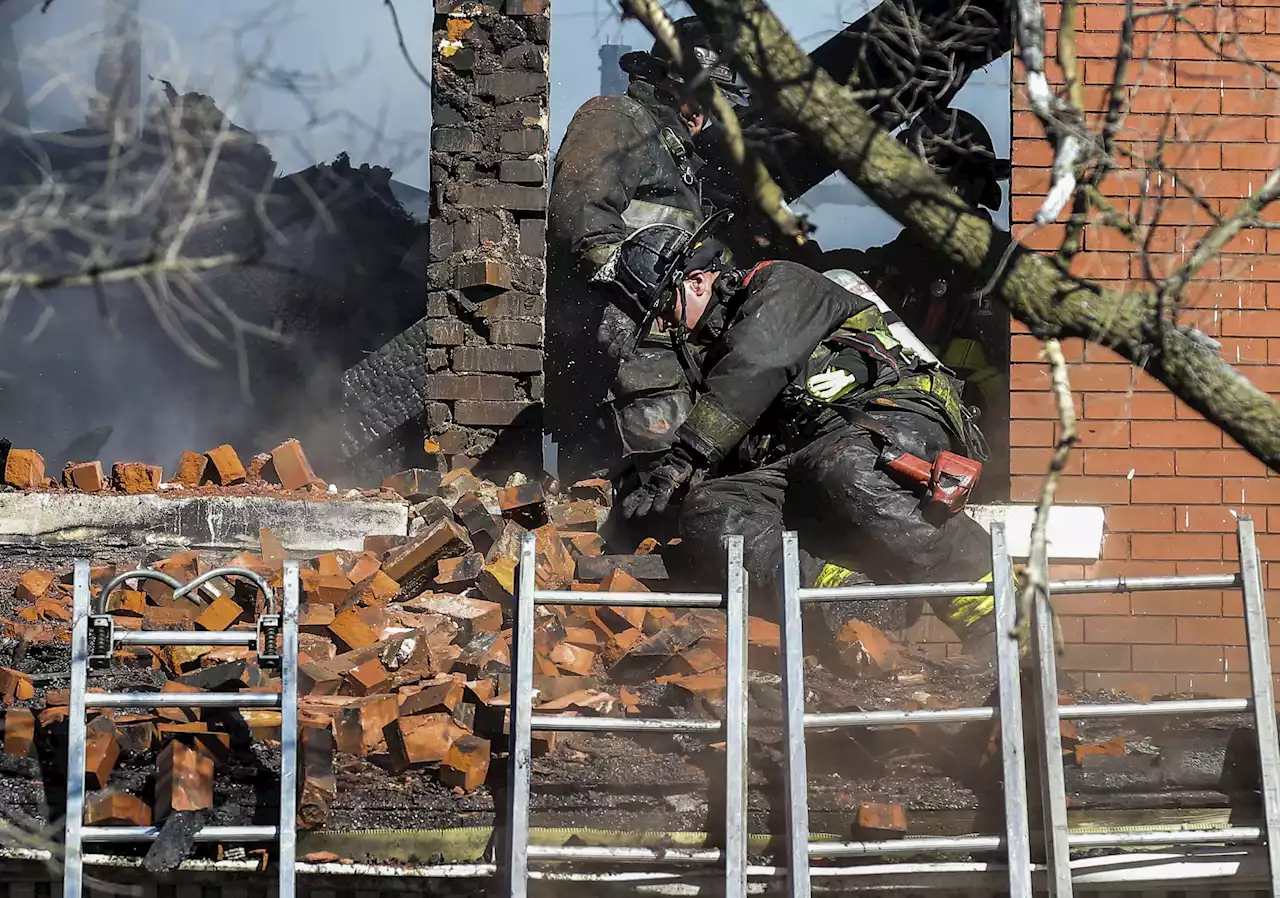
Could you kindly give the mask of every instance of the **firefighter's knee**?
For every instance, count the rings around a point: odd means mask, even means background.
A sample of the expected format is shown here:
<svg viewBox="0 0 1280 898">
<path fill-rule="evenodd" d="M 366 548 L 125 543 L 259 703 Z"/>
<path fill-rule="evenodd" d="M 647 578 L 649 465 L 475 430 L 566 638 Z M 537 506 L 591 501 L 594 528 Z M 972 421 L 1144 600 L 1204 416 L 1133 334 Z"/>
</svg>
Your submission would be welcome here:
<svg viewBox="0 0 1280 898">
<path fill-rule="evenodd" d="M 953 598 L 940 598 L 930 600 L 930 604 L 936 616 L 951 628 L 954 633 L 963 640 L 979 628 L 988 628 L 995 614 L 994 595 L 972 595 Z M 985 583 L 993 581 L 993 575 L 989 573 L 980 580 Z"/>
</svg>

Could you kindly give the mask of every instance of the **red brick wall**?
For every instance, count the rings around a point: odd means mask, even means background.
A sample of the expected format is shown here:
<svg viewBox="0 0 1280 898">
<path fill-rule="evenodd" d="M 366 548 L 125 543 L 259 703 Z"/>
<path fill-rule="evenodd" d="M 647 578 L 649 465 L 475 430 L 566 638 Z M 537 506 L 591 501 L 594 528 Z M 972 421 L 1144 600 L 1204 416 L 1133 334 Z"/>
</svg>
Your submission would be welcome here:
<svg viewBox="0 0 1280 898">
<path fill-rule="evenodd" d="M 1232 570 L 1237 556 L 1233 513 L 1249 513 L 1256 521 L 1263 559 L 1280 562 L 1280 480 L 1148 376 L 1101 347 L 1065 344 L 1081 434 L 1058 499 L 1106 507 L 1106 531 L 1100 563 L 1057 567 L 1059 576 L 1190 574 Z M 1224 0 L 1186 12 L 1190 25 L 1155 16 L 1138 20 L 1137 61 L 1128 78 L 1132 110 L 1120 135 L 1122 146 L 1150 151 L 1169 112 L 1174 130 L 1165 156 L 1217 211 L 1228 214 L 1280 163 L 1280 94 L 1264 75 L 1233 62 L 1218 61 L 1192 26 L 1214 47 L 1225 36 L 1227 54 L 1280 62 L 1280 0 Z M 1176 690 L 1235 696 L 1248 689 L 1240 596 L 1234 592 L 1199 591 L 1128 596 L 1059 597 L 1055 600 L 1067 646 L 1062 665 L 1088 687 L 1121 687 L 1139 682 L 1157 693 Z M 1280 231 L 1253 229 L 1240 234 L 1221 257 L 1207 265 L 1189 291 L 1186 318 L 1223 343 L 1222 353 L 1264 390 L 1280 394 L 1280 254 Z M 1035 501 L 1049 458 L 1056 418 L 1038 340 L 1015 324 L 1011 350 L 1011 494 L 1013 501 Z M 1015 236 L 1036 249 L 1055 250 L 1063 233 L 1061 225 L 1036 229 L 1030 224 L 1048 186 L 1052 152 L 1035 117 L 1026 110 L 1020 67 L 1015 66 L 1012 222 Z M 1124 6 L 1123 0 L 1081 0 L 1078 42 L 1088 108 L 1100 112 L 1111 80 Z M 1143 287 L 1143 262 L 1119 231 L 1098 226 L 1089 229 L 1073 271 L 1111 287 Z M 1168 272 L 1193 248 L 1208 219 L 1187 194 L 1174 189 L 1149 242 L 1155 272 Z M 1144 179 L 1132 169 L 1108 177 L 1104 191 L 1120 209 L 1136 210 Z M 911 634 L 929 640 L 945 639 L 944 628 L 930 619 Z M 1049 55 L 1054 57 L 1061 9 L 1049 8 Z M 1267 571 L 1267 587 L 1280 587 L 1279 562 Z M 1062 84 L 1059 66 L 1049 64 L 1051 82 Z M 1280 621 L 1272 622 L 1272 643 L 1280 645 Z M 1280 222 L 1280 207 L 1265 217 Z M 1139 11 L 1158 9 L 1139 0 Z"/>
</svg>

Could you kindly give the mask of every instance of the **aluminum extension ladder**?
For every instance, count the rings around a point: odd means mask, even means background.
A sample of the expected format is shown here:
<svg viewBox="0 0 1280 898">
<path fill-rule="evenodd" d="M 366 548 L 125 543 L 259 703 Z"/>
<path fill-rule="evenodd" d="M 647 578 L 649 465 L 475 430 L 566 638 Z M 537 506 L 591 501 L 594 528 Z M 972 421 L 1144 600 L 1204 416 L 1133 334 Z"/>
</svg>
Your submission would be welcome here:
<svg viewBox="0 0 1280 898">
<path fill-rule="evenodd" d="M 83 843 L 155 841 L 160 832 L 160 826 L 84 826 L 83 818 L 86 754 L 86 710 L 90 708 L 256 708 L 281 710 L 280 822 L 278 826 L 206 826 L 195 835 L 198 842 L 256 842 L 278 840 L 279 898 L 291 898 L 295 894 L 297 737 L 297 675 L 299 578 L 297 561 L 285 561 L 283 609 L 277 609 L 273 590 L 261 576 L 247 569 L 230 567 L 214 569 L 185 584 L 159 571 L 141 569 L 117 575 L 102 590 L 95 610 L 91 605 L 89 561 L 77 559 L 74 569 L 72 650 L 64 853 L 64 898 L 81 898 L 83 886 Z M 237 646 L 257 649 L 262 666 L 280 665 L 282 692 L 180 693 L 87 693 L 89 667 L 107 665 L 118 646 Z M 267 612 L 259 617 L 254 631 L 115 630 L 108 608 L 109 595 L 129 579 L 157 580 L 173 588 L 175 599 L 185 596 L 217 577 L 242 577 L 251 581 L 264 596 Z"/>
<path fill-rule="evenodd" d="M 529 532 L 522 538 L 517 590 L 510 737 L 505 873 L 507 894 L 513 898 L 526 898 L 530 860 L 593 862 L 646 862 L 725 865 L 725 898 L 742 898 L 746 893 L 747 855 L 746 704 L 747 580 L 743 565 L 743 538 L 738 536 L 727 537 L 728 571 L 726 595 L 698 594 L 553 591 L 536 589 L 536 538 Z M 640 847 L 530 846 L 531 735 L 533 730 L 568 732 L 620 732 L 683 733 L 724 736 L 726 765 L 725 844 L 723 850 L 651 849 Z M 617 606 L 684 608 L 724 608 L 727 617 L 725 720 L 634 719 L 571 717 L 532 713 L 533 694 L 535 610 L 536 605 Z"/>
<path fill-rule="evenodd" d="M 1011 631 L 1016 611 L 1011 562 L 1006 547 L 1003 523 L 994 523 L 991 529 L 993 582 L 870 585 L 806 590 L 800 587 L 798 540 L 794 531 L 784 534 L 782 569 L 782 672 L 785 755 L 785 793 L 788 813 L 787 884 L 789 898 L 810 898 L 809 857 L 866 857 L 925 852 L 968 852 L 1006 850 L 1008 857 L 1008 890 L 1011 898 L 1029 898 L 1031 891 L 1031 864 L 1018 647 L 1012 639 L 997 640 L 998 708 L 985 707 L 938 710 L 805 713 L 801 608 L 802 603 L 953 597 L 994 593 L 998 634 Z M 938 724 L 992 720 L 999 721 L 1005 812 L 1005 836 L 973 836 L 842 842 L 809 842 L 807 765 L 805 743 L 805 728 L 860 727 L 901 724 Z"/>
<path fill-rule="evenodd" d="M 1280 744 L 1278 740 L 1265 599 L 1252 519 L 1241 515 L 1237 521 L 1240 573 L 1227 574 L 1061 581 L 1050 584 L 1050 594 L 1115 593 L 1187 589 L 1242 589 L 1252 693 L 1249 699 L 1185 700 L 1059 706 L 1052 619 L 1045 599 L 1041 597 L 1036 608 L 1033 632 L 1037 706 L 1044 763 L 1041 773 L 1049 894 L 1057 898 L 1069 898 L 1073 895 L 1070 849 L 1235 843 L 1254 844 L 1265 843 L 1269 867 L 1270 895 L 1280 895 Z M 1146 716 L 1235 713 L 1253 711 L 1257 733 L 1264 826 L 1258 827 L 1235 826 L 1216 830 L 1090 834 L 1069 832 L 1059 721 Z"/>
</svg>

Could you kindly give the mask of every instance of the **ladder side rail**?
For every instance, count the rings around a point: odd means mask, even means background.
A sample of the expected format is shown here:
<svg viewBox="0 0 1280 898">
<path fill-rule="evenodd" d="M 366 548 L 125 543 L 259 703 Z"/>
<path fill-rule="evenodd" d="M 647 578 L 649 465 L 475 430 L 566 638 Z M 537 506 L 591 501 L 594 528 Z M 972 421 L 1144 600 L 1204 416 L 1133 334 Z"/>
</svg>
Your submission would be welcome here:
<svg viewBox="0 0 1280 898">
<path fill-rule="evenodd" d="M 1237 520 L 1237 531 L 1254 715 L 1259 755 L 1260 787 L 1264 813 L 1264 835 L 1266 842 L 1272 895 L 1280 895 L 1280 737 L 1278 733 L 1270 654 L 1266 601 L 1263 587 L 1261 561 L 1256 545 L 1253 520 L 1245 514 Z"/>
<path fill-rule="evenodd" d="M 1035 708 L 1040 728 L 1040 781 L 1048 887 L 1051 898 L 1074 898 L 1070 863 L 1069 828 L 1067 814 L 1065 776 L 1062 759 L 1061 719 L 1058 698 L 1057 661 L 1053 619 L 1048 595 L 1037 593 L 1034 613 L 1033 640 L 1035 686 L 1034 690 Z"/>
<path fill-rule="evenodd" d="M 803 653 L 799 575 L 798 536 L 789 530 L 783 537 L 783 557 L 781 563 L 781 608 L 782 688 L 784 740 L 784 794 L 787 824 L 787 893 L 790 898 L 810 898 L 809 851 L 808 786 L 804 720 L 805 693 L 803 682 Z"/>
<path fill-rule="evenodd" d="M 1013 638 L 1017 605 L 1011 561 L 1007 549 L 1004 524 L 996 522 L 991 526 L 992 565 L 996 622 L 997 675 L 1006 835 L 1009 870 L 1009 887 L 1011 898 L 1030 898 L 1032 892 L 1029 819 L 1025 765 L 1025 750 L 1020 673 L 1019 642 Z"/>
<path fill-rule="evenodd" d="M 89 650 L 88 641 L 88 619 L 91 612 L 90 581 L 90 565 L 87 559 L 76 559 L 74 563 L 73 588 L 73 616 L 68 724 L 68 749 L 66 775 L 65 827 L 63 850 L 63 898 L 81 898 L 83 885 L 83 821 L 86 755 L 86 701 Z"/>
<path fill-rule="evenodd" d="M 536 599 L 536 538 L 527 533 L 521 541 L 516 598 L 512 679 L 509 755 L 508 759 L 506 856 L 499 861 L 506 879 L 505 892 L 511 898 L 527 898 L 528 883 L 530 811 L 533 677 L 534 657 L 534 614 Z"/>
<path fill-rule="evenodd" d="M 747 624 L 748 588 L 747 575 L 743 567 L 744 539 L 739 534 L 727 537 L 726 642 L 725 757 L 725 840 L 724 853 L 726 898 L 745 898 L 747 888 L 748 834 L 747 802 L 748 798 L 747 755 L 748 722 L 747 697 Z"/>
<path fill-rule="evenodd" d="M 278 898 L 293 898 L 296 888 L 296 807 L 298 788 L 298 705 L 297 682 L 299 584 L 299 564 L 295 559 L 284 563 L 283 580 L 283 599 L 279 637 L 283 642 L 281 648 L 281 747 L 279 849 Z"/>
</svg>

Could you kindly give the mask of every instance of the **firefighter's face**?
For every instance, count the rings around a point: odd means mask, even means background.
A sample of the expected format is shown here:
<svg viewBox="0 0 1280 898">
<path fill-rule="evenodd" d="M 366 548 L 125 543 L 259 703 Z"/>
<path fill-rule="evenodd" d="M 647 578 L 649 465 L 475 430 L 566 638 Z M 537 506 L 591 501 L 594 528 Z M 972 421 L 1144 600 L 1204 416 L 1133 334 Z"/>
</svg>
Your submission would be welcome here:
<svg viewBox="0 0 1280 898">
<path fill-rule="evenodd" d="M 677 293 L 675 304 L 675 322 L 666 323 L 669 327 L 682 320 L 685 325 L 691 329 L 696 327 L 709 306 L 713 295 L 713 288 L 720 272 L 695 271 L 687 275 Z"/>
<path fill-rule="evenodd" d="M 708 122 L 701 105 L 693 95 L 687 93 L 683 83 L 674 79 L 669 78 L 660 86 L 660 91 L 665 94 L 670 104 L 677 109 L 691 135 L 695 136 L 703 130 Z"/>
</svg>

